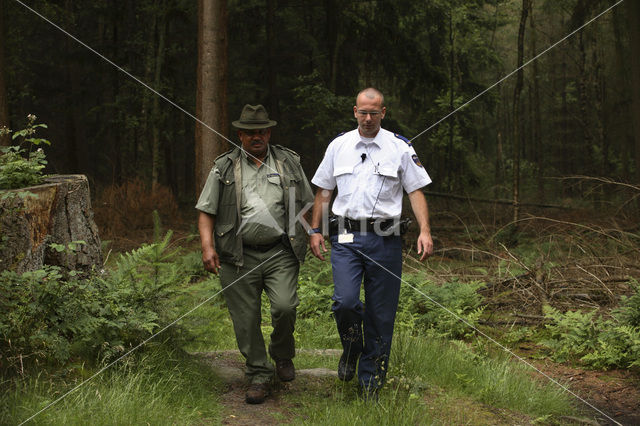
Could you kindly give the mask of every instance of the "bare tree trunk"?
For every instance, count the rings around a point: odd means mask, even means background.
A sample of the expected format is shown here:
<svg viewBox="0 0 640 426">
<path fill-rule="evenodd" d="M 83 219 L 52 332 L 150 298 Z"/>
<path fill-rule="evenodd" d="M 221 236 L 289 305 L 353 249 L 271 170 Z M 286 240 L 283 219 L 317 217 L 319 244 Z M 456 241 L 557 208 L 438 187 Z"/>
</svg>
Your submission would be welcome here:
<svg viewBox="0 0 640 426">
<path fill-rule="evenodd" d="M 266 24 L 267 46 L 268 57 L 267 58 L 267 67 L 268 79 L 269 97 L 268 102 L 269 112 L 276 120 L 280 120 L 279 109 L 279 98 L 277 88 L 277 77 L 276 66 L 277 62 L 276 55 L 276 25 L 275 20 L 276 0 L 267 0 L 267 15 Z"/>
<path fill-rule="evenodd" d="M 532 143 L 534 151 L 534 159 L 536 166 L 537 200 L 541 203 L 544 199 L 544 183 L 543 179 L 544 173 L 544 144 L 542 139 L 541 124 L 541 115 L 539 82 L 540 76 L 538 66 L 538 61 L 534 61 L 532 65 L 533 97 Z M 533 0 L 531 1 L 530 24 L 531 32 L 530 36 L 531 42 L 531 50 L 530 55 L 534 58 L 537 54 L 537 44 L 536 46 L 537 37 L 533 9 Z"/>
<path fill-rule="evenodd" d="M 633 102 L 632 107 L 632 121 L 634 128 L 635 150 L 636 178 L 636 182 L 640 182 L 640 27 L 637 22 L 640 22 L 640 2 L 636 0 L 627 2 L 626 3 L 628 10 L 627 14 L 628 18 L 630 38 L 631 57 L 632 97 Z M 640 210 L 640 198 L 638 198 L 638 207 Z"/>
<path fill-rule="evenodd" d="M 631 87 L 630 78 L 626 70 L 626 58 L 630 56 L 623 45 L 623 38 L 622 34 L 625 29 L 624 15 L 628 12 L 628 8 L 621 8 L 617 7 L 613 9 L 613 18 L 612 23 L 614 36 L 615 50 L 615 59 L 616 57 L 615 68 L 619 72 L 619 77 L 623 87 Z M 624 137 L 621 148 L 621 158 L 625 159 L 622 163 L 622 181 L 630 181 L 629 159 L 633 158 L 633 122 L 631 126 L 625 126 Z"/>
<path fill-rule="evenodd" d="M 75 118 L 76 106 L 74 96 L 74 86 L 78 80 L 77 77 L 77 63 L 71 53 L 73 48 L 70 39 L 66 37 L 64 43 L 64 51 L 66 58 L 64 67 L 67 90 L 65 96 L 65 130 L 66 140 L 65 140 L 67 156 L 66 169 L 74 172 L 78 172 L 80 164 L 78 156 L 79 150 L 76 123 Z M 75 13 L 72 0 L 65 0 L 65 9 L 69 20 L 66 26 L 72 31 L 75 26 Z"/>
<path fill-rule="evenodd" d="M 454 90 L 455 82 L 454 78 L 455 68 L 455 40 L 453 30 L 452 13 L 454 12 L 450 6 L 449 13 L 449 42 L 450 52 L 449 65 L 450 71 L 449 104 L 450 112 L 454 112 Z M 446 161 L 446 178 L 449 192 L 454 190 L 455 168 L 453 164 L 454 140 L 454 127 L 455 115 L 448 120 L 449 128 L 449 136 Z"/>
<path fill-rule="evenodd" d="M 523 71 L 521 68 L 517 73 L 516 85 L 514 90 L 513 109 L 514 124 L 513 129 L 513 220 L 516 225 L 519 219 L 520 201 L 520 136 L 522 132 L 520 97 L 523 85 Z M 519 28 L 517 45 L 518 51 L 517 67 L 522 67 L 524 60 L 524 39 L 526 26 L 526 22 L 531 0 L 523 0 L 521 16 Z"/>
<path fill-rule="evenodd" d="M 152 193 L 155 193 L 158 185 L 161 165 L 161 146 L 159 127 L 161 124 L 159 106 L 159 97 L 154 95 L 152 106 L 152 174 Z M 156 90 L 160 90 L 161 80 L 161 72 L 165 54 L 165 43 L 167 19 L 166 2 L 163 1 L 157 8 L 156 13 L 156 33 L 158 41 L 157 48 L 157 53 L 155 57 L 154 86 Z"/>
<path fill-rule="evenodd" d="M 495 164 L 494 177 L 494 198 L 499 198 L 501 194 L 500 195 L 499 189 L 504 183 L 503 153 L 502 132 L 498 130 L 496 141 L 497 142 L 496 153 L 496 160 Z"/>
<path fill-rule="evenodd" d="M 223 135 L 227 135 L 228 120 L 227 115 L 227 43 L 227 0 L 198 0 L 198 55 L 196 109 L 196 116 L 209 126 Z M 196 122 L 195 135 L 195 157 L 196 188 L 197 194 L 201 191 L 211 168 L 216 157 L 227 149 L 227 144 L 225 140 L 201 124 Z"/>
<path fill-rule="evenodd" d="M 9 128 L 10 126 L 8 102 L 5 79 L 5 69 L 4 46 L 6 39 L 4 25 L 4 0 L 0 0 L 0 128 L 5 127 Z M 8 146 L 11 140 L 8 134 L 0 137 L 0 146 Z"/>
<path fill-rule="evenodd" d="M 330 62 L 329 65 L 329 89 L 335 94 L 337 90 L 338 61 L 340 49 L 345 37 L 340 33 L 339 14 L 338 6 L 336 0 L 325 0 L 324 5 L 326 16 L 326 34 L 328 54 Z"/>
</svg>

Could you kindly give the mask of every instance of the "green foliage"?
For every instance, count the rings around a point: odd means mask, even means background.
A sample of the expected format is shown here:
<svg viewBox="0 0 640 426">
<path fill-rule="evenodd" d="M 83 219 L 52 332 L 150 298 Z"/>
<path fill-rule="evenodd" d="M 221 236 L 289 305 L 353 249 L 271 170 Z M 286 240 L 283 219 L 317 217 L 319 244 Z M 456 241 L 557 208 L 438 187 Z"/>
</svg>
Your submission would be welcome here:
<svg viewBox="0 0 640 426">
<path fill-rule="evenodd" d="M 563 313 L 549 306 L 544 306 L 543 310 L 545 317 L 552 322 L 546 326 L 550 333 L 550 339 L 541 342 L 552 349 L 554 359 L 562 362 L 566 361 L 572 356 L 577 355 L 581 356 L 596 349 L 598 345 L 598 340 L 600 332 L 598 325 L 594 319 L 596 311 L 584 313 L 577 311 L 570 311 Z"/>
<path fill-rule="evenodd" d="M 401 383 L 408 383 L 410 392 L 419 394 L 421 390 L 437 387 L 447 389 L 447 394 L 460 393 L 494 407 L 503 407 L 534 415 L 563 415 L 572 411 L 570 398 L 563 389 L 546 380 L 541 382 L 531 379 L 529 368 L 500 354 L 479 354 L 474 351 L 472 345 L 458 341 L 448 341 L 432 336 L 428 338 L 412 336 L 406 333 L 398 333 L 394 338 L 394 346 L 391 355 L 389 375 Z M 490 420 L 485 424 L 493 424 Z"/>
<path fill-rule="evenodd" d="M 404 278 L 407 283 L 402 285 L 396 327 L 401 330 L 406 328 L 415 332 L 422 330 L 432 330 L 438 336 L 450 338 L 461 338 L 470 336 L 474 334 L 474 330 L 471 326 L 475 327 L 485 307 L 481 305 L 482 298 L 477 291 L 485 284 L 478 282 L 461 283 L 455 280 L 439 286 L 433 283 L 421 281 L 420 275 L 409 275 Z"/>
<path fill-rule="evenodd" d="M 293 89 L 295 102 L 291 107 L 291 112 L 300 117 L 298 130 L 309 136 L 308 138 L 315 141 L 315 145 L 326 147 L 330 141 L 334 139 L 340 131 L 349 131 L 358 126 L 350 112 L 354 102 L 354 96 L 339 96 L 333 93 L 320 82 L 320 77 L 317 71 L 313 71 L 310 75 L 298 77 L 298 83 Z"/>
<path fill-rule="evenodd" d="M 73 354 L 87 354 L 91 358 L 111 359 L 150 337 L 162 322 L 166 322 L 167 301 L 176 291 L 179 285 L 189 278 L 175 261 L 176 252 L 168 250 L 170 232 L 162 240 L 122 255 L 117 259 L 115 269 L 110 273 L 104 273 L 81 279 L 71 276 L 65 279 L 59 267 L 46 266 L 42 269 L 21 274 L 6 270 L 0 273 L 0 308 L 4 315 L 0 316 L 0 370 L 16 369 L 22 371 L 24 366 L 36 362 L 49 362 L 65 363 Z"/>
<path fill-rule="evenodd" d="M 152 345 L 153 347 L 141 354 L 136 353 L 110 368 L 34 418 L 33 424 L 104 425 L 140 424 L 166 425 L 220 424 L 222 407 L 217 399 L 224 388 L 209 366 L 197 359 L 165 345 Z M 0 425 L 20 424 L 56 398 L 69 391 L 83 379 L 91 377 L 96 371 L 85 365 L 76 364 L 67 370 L 64 375 L 50 377 L 43 375 L 11 378 L 3 383 L 3 391 L 0 395 Z"/>
<path fill-rule="evenodd" d="M 636 281 L 632 279 L 631 284 L 635 292 L 631 297 L 623 296 L 622 295 L 620 308 L 614 311 L 614 315 L 622 322 L 634 327 L 640 327 L 640 284 Z"/>
<path fill-rule="evenodd" d="M 625 368 L 640 367 L 640 327 L 636 322 L 640 314 L 640 287 L 636 283 L 634 295 L 623 299 L 621 307 L 613 311 L 613 319 L 606 319 L 596 316 L 596 311 L 584 313 L 578 311 L 562 313 L 550 307 L 545 307 L 545 316 L 551 323 L 546 325 L 550 334 L 549 338 L 540 342 L 553 350 L 552 355 L 557 361 L 579 360 L 589 367 L 600 369 L 619 367 Z"/>
<path fill-rule="evenodd" d="M 299 287 L 298 292 L 300 300 L 300 304 L 297 309 L 297 318 L 314 318 L 327 315 L 331 312 L 331 299 L 333 292 L 333 281 L 331 265 L 329 262 L 322 262 L 310 256 L 309 255 L 304 265 L 302 265 L 299 277 Z"/>
<path fill-rule="evenodd" d="M 12 136 L 13 140 L 21 137 L 22 141 L 19 145 L 1 148 L 0 163 L 0 189 L 15 189 L 35 185 L 42 183 L 44 175 L 42 171 L 47 163 L 44 151 L 40 148 L 33 150 L 34 147 L 42 144 L 51 145 L 48 140 L 34 137 L 37 128 L 46 128 L 46 124 L 35 124 L 36 116 L 29 113 L 27 127 L 22 130 L 14 132 Z M 3 128 L 0 134 L 11 134 L 10 130 Z M 28 143 L 28 148 L 22 146 Z"/>
</svg>

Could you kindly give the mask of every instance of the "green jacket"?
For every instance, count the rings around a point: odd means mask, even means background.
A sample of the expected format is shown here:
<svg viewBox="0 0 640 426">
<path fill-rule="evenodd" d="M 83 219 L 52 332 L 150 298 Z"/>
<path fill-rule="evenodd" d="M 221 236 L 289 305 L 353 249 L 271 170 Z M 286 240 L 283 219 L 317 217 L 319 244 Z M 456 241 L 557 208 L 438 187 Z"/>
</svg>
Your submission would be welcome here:
<svg viewBox="0 0 640 426">
<path fill-rule="evenodd" d="M 242 186 L 241 165 L 242 155 L 238 147 L 216 158 L 215 165 L 219 172 L 220 186 L 218 209 L 215 220 L 214 233 L 216 250 L 222 262 L 232 263 L 239 266 L 243 265 L 243 250 L 242 237 L 237 232 L 241 223 L 241 196 Z M 300 164 L 299 155 L 288 148 L 278 145 L 270 145 L 276 168 L 280 176 L 284 194 L 284 206 L 287 217 L 285 221 L 285 230 L 294 253 L 300 262 L 304 261 L 308 243 L 307 232 L 296 217 L 307 204 L 313 202 L 313 195 L 309 184 Z"/>
</svg>

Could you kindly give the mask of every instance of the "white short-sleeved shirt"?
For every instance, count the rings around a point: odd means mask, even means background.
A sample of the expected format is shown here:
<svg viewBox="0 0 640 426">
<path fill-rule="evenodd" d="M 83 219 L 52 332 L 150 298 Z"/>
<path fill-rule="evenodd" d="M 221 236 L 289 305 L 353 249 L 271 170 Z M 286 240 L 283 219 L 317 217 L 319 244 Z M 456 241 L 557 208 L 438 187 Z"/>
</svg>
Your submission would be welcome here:
<svg viewBox="0 0 640 426">
<path fill-rule="evenodd" d="M 377 218 L 396 218 L 401 216 L 403 190 L 410 193 L 431 183 L 431 179 L 419 160 L 410 142 L 405 138 L 381 128 L 374 139 L 363 138 L 356 129 L 339 136 L 330 143 L 312 181 L 318 187 L 331 190 L 338 188 L 337 194 L 332 210 L 334 214 L 354 219 Z"/>
</svg>

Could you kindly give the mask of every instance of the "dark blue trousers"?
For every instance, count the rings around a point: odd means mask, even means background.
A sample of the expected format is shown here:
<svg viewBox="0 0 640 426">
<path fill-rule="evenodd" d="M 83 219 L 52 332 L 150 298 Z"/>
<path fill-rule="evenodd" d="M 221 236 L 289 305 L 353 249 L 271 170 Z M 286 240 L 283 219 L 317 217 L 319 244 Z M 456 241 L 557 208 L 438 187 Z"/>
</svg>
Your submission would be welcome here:
<svg viewBox="0 0 640 426">
<path fill-rule="evenodd" d="M 384 382 L 388 366 L 394 323 L 400 290 L 402 261 L 402 241 L 400 236 L 379 236 L 372 232 L 364 234 L 355 232 L 353 243 L 338 243 L 338 236 L 331 236 L 332 247 L 331 258 L 334 283 L 333 310 L 344 351 L 350 356 L 360 355 L 358 378 L 360 385 L 366 388 L 379 388 Z M 360 299 L 360 284 L 364 285 L 365 301 L 364 306 Z"/>
</svg>

